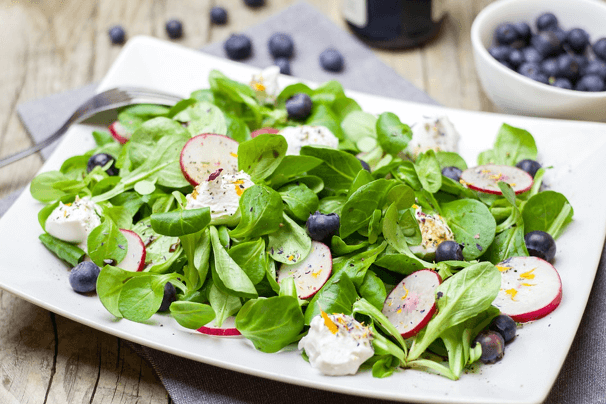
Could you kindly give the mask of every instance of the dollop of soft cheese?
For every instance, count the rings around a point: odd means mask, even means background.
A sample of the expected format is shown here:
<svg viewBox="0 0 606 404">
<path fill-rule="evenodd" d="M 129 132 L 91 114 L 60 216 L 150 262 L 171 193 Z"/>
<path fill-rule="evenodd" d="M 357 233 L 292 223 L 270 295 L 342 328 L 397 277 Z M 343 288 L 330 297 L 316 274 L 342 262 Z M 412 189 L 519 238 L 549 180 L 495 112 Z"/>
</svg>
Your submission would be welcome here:
<svg viewBox="0 0 606 404">
<path fill-rule="evenodd" d="M 87 240 L 88 236 L 93 229 L 101 224 L 100 215 L 99 217 L 100 208 L 87 197 L 81 198 L 76 197 L 76 200 L 72 203 L 63 204 L 61 201 L 58 207 L 54 209 L 47 219 L 45 225 L 46 231 L 52 236 L 64 241 L 72 243 L 77 243 L 80 248 L 87 252 Z"/>
<path fill-rule="evenodd" d="M 458 152 L 458 143 L 460 136 L 449 119 L 445 116 L 438 116 L 436 117 L 424 117 L 421 121 L 414 124 L 411 129 L 413 133 L 412 139 L 408 146 L 409 152 L 415 156 L 430 149 L 438 151 Z"/>
<path fill-rule="evenodd" d="M 355 374 L 361 364 L 374 355 L 374 351 L 371 343 L 372 335 L 369 329 L 357 321 L 351 316 L 342 314 L 335 314 L 329 315 L 323 313 L 312 319 L 308 334 L 299 341 L 299 349 L 304 349 L 309 359 L 311 365 L 325 375 L 335 376 Z"/>
<path fill-rule="evenodd" d="M 417 207 L 415 211 L 415 216 L 418 224 L 419 224 L 422 236 L 422 240 L 421 247 L 428 252 L 434 252 L 440 243 L 447 240 L 454 240 L 454 236 L 452 231 L 444 219 L 438 214 L 429 215 L 423 212 L 420 207 Z"/>
<path fill-rule="evenodd" d="M 321 126 L 314 126 L 302 125 L 304 126 L 288 127 L 283 129 L 278 133 L 285 138 L 288 144 L 286 155 L 299 155 L 302 147 L 307 145 L 314 146 L 325 146 L 333 148 L 337 148 L 339 144 L 339 140 L 327 127 Z"/>
<path fill-rule="evenodd" d="M 258 97 L 265 101 L 273 102 L 278 92 L 278 79 L 280 72 L 279 66 L 271 66 L 264 69 L 258 74 L 253 75 L 250 86 L 256 92 Z"/>
<path fill-rule="evenodd" d="M 211 219 L 211 223 L 216 224 L 236 224 L 240 217 L 239 210 L 239 201 L 244 190 L 254 185 L 249 175 L 242 170 L 234 174 L 226 173 L 222 173 L 214 179 L 210 181 L 204 181 L 197 185 L 192 193 L 186 196 L 187 202 L 186 209 L 194 209 L 206 207 L 210 207 Z"/>
</svg>

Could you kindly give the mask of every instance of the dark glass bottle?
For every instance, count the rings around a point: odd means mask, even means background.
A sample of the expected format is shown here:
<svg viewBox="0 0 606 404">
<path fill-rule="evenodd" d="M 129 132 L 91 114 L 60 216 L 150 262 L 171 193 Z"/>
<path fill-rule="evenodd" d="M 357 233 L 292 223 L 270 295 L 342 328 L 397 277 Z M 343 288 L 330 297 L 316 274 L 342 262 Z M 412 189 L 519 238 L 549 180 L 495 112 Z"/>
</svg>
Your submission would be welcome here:
<svg viewBox="0 0 606 404">
<path fill-rule="evenodd" d="M 432 21 L 432 0 L 343 0 L 343 15 L 349 26 L 356 35 L 370 46 L 389 49 L 403 49 L 420 45 L 428 41 L 437 35 L 444 19 L 443 17 L 437 22 Z"/>
</svg>

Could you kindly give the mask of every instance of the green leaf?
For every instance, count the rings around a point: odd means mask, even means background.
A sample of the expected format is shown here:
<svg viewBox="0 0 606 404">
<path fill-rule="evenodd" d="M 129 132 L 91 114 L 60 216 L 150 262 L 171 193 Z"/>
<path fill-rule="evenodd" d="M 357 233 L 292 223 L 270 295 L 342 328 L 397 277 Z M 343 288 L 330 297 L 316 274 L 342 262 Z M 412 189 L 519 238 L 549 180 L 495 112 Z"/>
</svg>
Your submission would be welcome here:
<svg viewBox="0 0 606 404">
<path fill-rule="evenodd" d="M 497 235 L 484 256 L 484 259 L 496 264 L 514 256 L 527 256 L 529 255 L 525 245 L 524 236 L 524 227 L 515 226 L 507 229 Z"/>
<path fill-rule="evenodd" d="M 387 294 L 384 282 L 372 271 L 367 271 L 363 281 L 359 288 L 359 293 L 361 297 L 366 299 L 372 305 L 379 310 L 382 310 Z"/>
<path fill-rule="evenodd" d="M 282 226 L 275 232 L 268 235 L 268 250 L 271 257 L 276 261 L 287 264 L 294 264 L 306 258 L 311 249 L 311 240 L 306 231 L 302 228 L 285 214 L 283 214 Z"/>
<path fill-rule="evenodd" d="M 354 142 L 356 142 L 363 138 L 368 137 L 375 138 L 377 137 L 376 126 L 377 118 L 372 114 L 360 111 L 353 111 L 344 118 L 341 123 L 341 127 L 345 136 Z"/>
<path fill-rule="evenodd" d="M 350 244 L 352 245 L 347 244 L 338 236 L 333 236 L 331 240 L 331 250 L 334 257 L 349 254 L 355 252 L 368 246 L 368 241 L 362 241 L 356 244 Z"/>
<path fill-rule="evenodd" d="M 376 123 L 376 130 L 379 143 L 385 152 L 395 155 L 406 148 L 412 137 L 412 133 L 410 128 L 408 125 L 401 123 L 400 119 L 395 114 L 388 112 L 386 112 L 380 115 Z"/>
<path fill-rule="evenodd" d="M 266 267 L 265 243 L 263 239 L 260 238 L 255 241 L 251 241 L 239 244 L 231 248 L 228 252 L 230 256 L 236 263 L 239 267 L 243 269 L 253 284 L 257 284 L 265 277 Z"/>
<path fill-rule="evenodd" d="M 358 103 L 354 100 L 350 98 L 346 97 L 338 97 L 332 105 L 332 110 L 341 121 L 347 116 L 351 113 L 355 111 L 360 111 L 362 110 Z"/>
<path fill-rule="evenodd" d="M 66 192 L 60 189 L 55 188 L 54 184 L 58 182 L 70 180 L 68 177 L 59 171 L 49 171 L 37 175 L 32 181 L 30 187 L 30 192 L 33 198 L 44 203 L 53 202 L 62 198 L 70 194 L 72 192 Z"/>
<path fill-rule="evenodd" d="M 317 210 L 319 202 L 317 195 L 304 184 L 298 184 L 292 183 L 280 188 L 278 191 L 283 201 L 286 205 L 285 208 L 286 212 L 290 214 L 299 220 L 306 221 L 310 215 Z"/>
<path fill-rule="evenodd" d="M 118 301 L 118 307 L 121 314 L 127 319 L 137 322 L 143 322 L 149 319 L 153 314 L 157 312 L 161 305 L 164 293 L 164 284 L 174 275 L 153 275 L 149 274 L 146 276 L 135 277 L 128 280 L 122 288 Z"/>
<path fill-rule="evenodd" d="M 536 160 L 537 156 L 537 149 L 535 141 L 531 134 L 526 130 L 514 127 L 504 123 L 500 129 L 494 144 L 493 153 L 496 164 L 514 165 L 524 159 Z"/>
<path fill-rule="evenodd" d="M 194 209 L 180 210 L 163 213 L 155 213 L 151 215 L 151 225 L 153 230 L 159 234 L 175 237 L 198 232 L 206 227 L 211 222 L 210 210 L 209 206 L 204 208 Z"/>
<path fill-rule="evenodd" d="M 297 299 L 290 296 L 277 296 L 273 297 L 249 300 L 236 315 L 236 327 L 241 334 L 252 342 L 256 349 L 268 353 L 276 352 L 295 341 L 304 327 L 304 319 Z"/>
<path fill-rule="evenodd" d="M 151 276 L 146 272 L 133 272 L 124 270 L 114 266 L 106 265 L 102 269 L 97 280 L 96 291 L 102 304 L 110 313 L 116 317 L 121 318 L 123 317 L 119 309 L 119 299 L 123 286 L 128 279 L 141 276 Z"/>
<path fill-rule="evenodd" d="M 468 168 L 466 163 L 464 159 L 458 154 L 454 152 L 438 151 L 435 154 L 441 168 L 450 167 L 456 167 L 462 170 L 462 171 Z"/>
<path fill-rule="evenodd" d="M 242 306 L 240 298 L 223 292 L 213 284 L 210 289 L 208 298 L 211 306 L 216 314 L 215 324 L 220 327 L 227 318 L 237 313 Z"/>
<path fill-rule="evenodd" d="M 102 146 L 107 144 L 111 144 L 115 141 L 111 134 L 109 132 L 105 131 L 93 131 L 92 134 L 93 137 L 97 146 Z"/>
<path fill-rule="evenodd" d="M 466 260 L 471 260 L 479 257 L 484 254 L 493 241 L 495 237 L 496 222 L 489 209 L 482 203 L 476 200 L 468 199 L 461 199 L 441 205 L 442 214 L 453 233 L 457 242 L 464 245 L 463 251 L 463 255 Z"/>
<path fill-rule="evenodd" d="M 85 252 L 77 246 L 58 239 L 47 233 L 40 234 L 39 239 L 45 247 L 59 258 L 70 264 L 73 268 L 81 261 L 85 254 Z"/>
<path fill-rule="evenodd" d="M 335 190 L 347 190 L 360 170 L 362 170 L 362 166 L 359 160 L 354 156 L 348 153 L 334 149 L 305 146 L 301 149 L 301 155 L 316 157 L 324 162 L 307 173 L 320 177 L 324 182 L 325 187 Z"/>
<path fill-rule="evenodd" d="M 311 156 L 291 155 L 286 155 L 272 174 L 267 180 L 268 184 L 274 188 L 282 186 L 294 178 L 316 167 L 322 163 L 322 160 Z"/>
<path fill-rule="evenodd" d="M 223 112 L 216 106 L 208 102 L 203 101 L 193 105 L 179 114 L 174 119 L 179 120 L 186 112 L 189 117 L 187 130 L 192 137 L 205 133 L 212 133 L 226 135 L 228 126 L 226 118 Z"/>
<path fill-rule="evenodd" d="M 538 230 L 547 232 L 558 217 L 560 213 L 569 203 L 566 197 L 563 194 L 550 190 L 538 193 L 530 198 L 523 207 L 522 214 L 524 222 L 524 229 L 525 233 Z M 571 208 L 566 216 L 562 227 L 571 222 L 574 212 Z"/>
<path fill-rule="evenodd" d="M 215 313 L 212 307 L 206 304 L 194 302 L 180 301 L 175 301 L 170 306 L 170 310 L 171 314 L 180 325 L 189 329 L 197 329 L 207 324 L 215 318 Z"/>
<path fill-rule="evenodd" d="M 123 108 L 118 115 L 118 119 L 128 132 L 133 133 L 144 122 L 156 117 L 166 115 L 170 111 L 168 107 L 152 104 L 136 104 Z"/>
<path fill-rule="evenodd" d="M 333 259 L 333 273 L 345 272 L 354 284 L 359 287 L 364 281 L 368 269 L 375 261 L 378 255 L 385 250 L 387 243 L 384 242 L 377 245 L 373 245 L 365 251 L 355 253 Z"/>
<path fill-rule="evenodd" d="M 340 235 L 343 239 L 361 228 L 366 227 L 371 216 L 377 208 L 382 207 L 382 202 L 385 196 L 393 184 L 389 181 L 384 179 L 379 179 L 363 186 L 356 190 L 348 199 L 341 211 L 340 230 Z"/>
<path fill-rule="evenodd" d="M 100 267 L 104 266 L 104 260 L 108 259 L 120 263 L 126 257 L 128 245 L 127 239 L 125 237 L 111 219 L 106 218 L 102 224 L 93 229 L 88 236 L 87 243 L 88 254 L 93 262 Z"/>
<path fill-rule="evenodd" d="M 440 189 L 442 181 L 442 177 L 440 165 L 433 150 L 428 150 L 418 156 L 416 163 L 416 170 L 420 181 L 424 189 L 431 193 L 435 193 Z"/>
<path fill-rule="evenodd" d="M 276 134 L 263 134 L 240 144 L 238 148 L 238 168 L 249 174 L 254 182 L 262 180 L 270 176 L 280 164 L 285 155 L 288 146 L 284 137 Z"/>
<path fill-rule="evenodd" d="M 310 302 L 305 312 L 305 324 L 309 325 L 314 317 L 318 315 L 323 311 L 330 314 L 335 313 L 352 314 L 352 306 L 359 297 L 353 282 L 345 272 L 341 271 L 329 279 L 325 284 L 314 296 Z"/>
<path fill-rule="evenodd" d="M 306 125 L 313 126 L 323 126 L 327 128 L 339 139 L 343 139 L 343 135 L 340 124 L 339 120 L 328 105 L 320 104 L 315 104 L 310 115 L 305 122 Z"/>
<path fill-rule="evenodd" d="M 236 228 L 230 231 L 230 236 L 234 238 L 253 238 L 275 232 L 279 227 L 282 220 L 283 205 L 281 197 L 279 193 L 268 187 L 263 185 L 254 185 L 244 191 L 239 201 L 239 207 L 241 214 L 241 218 Z"/>
</svg>

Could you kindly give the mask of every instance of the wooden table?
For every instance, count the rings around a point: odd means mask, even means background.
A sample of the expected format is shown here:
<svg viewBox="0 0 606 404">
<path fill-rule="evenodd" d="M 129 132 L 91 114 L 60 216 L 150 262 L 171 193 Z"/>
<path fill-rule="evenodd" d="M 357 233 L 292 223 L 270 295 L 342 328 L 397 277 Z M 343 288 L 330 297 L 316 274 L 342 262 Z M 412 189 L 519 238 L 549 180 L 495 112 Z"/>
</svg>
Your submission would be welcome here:
<svg viewBox="0 0 606 404">
<path fill-rule="evenodd" d="M 209 0 L 0 0 L 0 140 L 0 156 L 11 154 L 32 144 L 16 113 L 16 106 L 20 103 L 101 80 L 120 51 L 120 46 L 111 45 L 106 32 L 111 25 L 121 24 L 130 36 L 141 34 L 167 38 L 163 25 L 170 18 L 182 19 L 186 35 L 178 43 L 195 49 L 211 42 L 224 40 L 229 34 L 261 22 L 267 17 L 295 2 L 295 0 L 266 0 L 267 5 L 255 10 L 245 7 L 242 0 L 213 1 Z M 117 338 L 48 312 L 0 289 L 0 403 L 171 403 L 170 398 L 151 367 L 125 343 Z M 437 40 L 421 48 L 404 52 L 375 51 L 379 57 L 398 72 L 445 106 L 472 110 L 493 111 L 494 107 L 482 90 L 475 71 L 469 34 L 474 16 L 492 0 L 440 0 L 435 2 L 436 16 L 447 10 L 449 16 Z M 42 165 L 41 157 L 35 155 L 0 170 L 0 197 L 26 185 Z M 339 11 L 340 0 L 314 0 L 310 2 L 340 26 L 345 27 Z M 229 23 L 222 28 L 209 23 L 209 8 L 221 4 L 229 11 Z"/>
</svg>

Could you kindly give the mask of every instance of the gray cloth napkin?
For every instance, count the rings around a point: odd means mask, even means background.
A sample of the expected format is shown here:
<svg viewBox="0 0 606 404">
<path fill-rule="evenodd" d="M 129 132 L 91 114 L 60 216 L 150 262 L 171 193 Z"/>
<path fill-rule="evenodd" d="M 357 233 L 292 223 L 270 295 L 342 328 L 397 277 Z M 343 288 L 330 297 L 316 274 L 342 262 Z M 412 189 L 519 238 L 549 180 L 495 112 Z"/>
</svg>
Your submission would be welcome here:
<svg viewBox="0 0 606 404">
<path fill-rule="evenodd" d="M 267 47 L 267 41 L 272 33 L 279 31 L 291 34 L 295 42 L 296 52 L 291 65 L 293 75 L 318 82 L 334 79 L 339 80 L 346 88 L 390 97 L 435 104 L 429 96 L 408 82 L 376 58 L 372 51 L 352 36 L 344 32 L 314 8 L 304 3 L 298 3 L 245 32 L 253 40 L 254 54 L 246 62 L 258 67 L 266 67 L 272 63 Z M 225 404 L 246 403 L 282 404 L 286 400 L 293 404 L 306 403 L 357 403 L 363 400 L 370 403 L 382 403 L 386 401 L 355 397 L 291 385 L 242 374 L 175 356 L 143 346 L 131 344 L 136 351 L 150 362 L 175 403 L 180 404 L 217 403 Z M 569 355 L 546 403 L 606 403 L 606 358 L 603 354 L 606 350 L 606 298 L 606 277 L 603 273 L 606 257 L 603 253 L 589 303 Z M 39 141 L 50 134 L 47 128 L 59 127 L 72 110 L 94 93 L 94 84 L 85 87 L 22 104 L 17 109 L 24 125 L 34 140 Z M 346 59 L 345 70 L 338 74 L 325 72 L 318 65 L 318 54 L 329 46 L 338 48 Z M 220 56 L 225 56 L 221 42 L 203 48 L 204 52 Z M 19 193 L 15 193 L 0 201 L 0 215 L 9 207 Z M 50 151 L 46 149 L 42 155 L 46 157 Z"/>
</svg>

